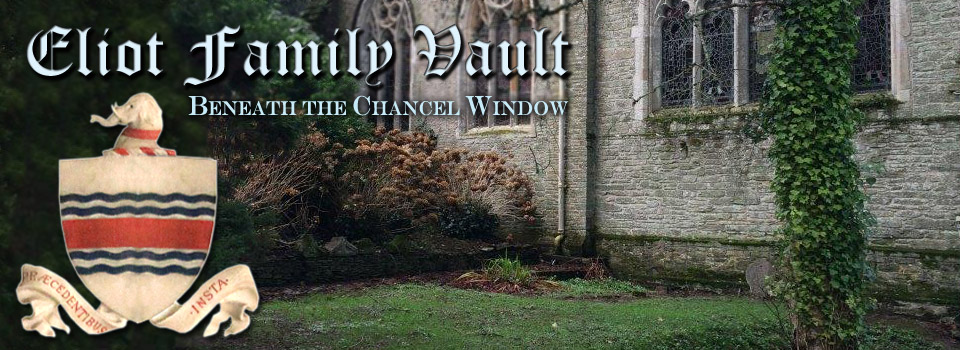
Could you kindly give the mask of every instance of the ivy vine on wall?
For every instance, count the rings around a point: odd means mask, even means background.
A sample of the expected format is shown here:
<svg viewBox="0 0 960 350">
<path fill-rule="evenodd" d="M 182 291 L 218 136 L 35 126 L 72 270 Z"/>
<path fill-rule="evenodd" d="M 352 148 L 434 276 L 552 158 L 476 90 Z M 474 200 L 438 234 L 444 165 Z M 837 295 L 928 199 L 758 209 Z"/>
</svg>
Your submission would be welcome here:
<svg viewBox="0 0 960 350">
<path fill-rule="evenodd" d="M 792 310 L 795 347 L 805 349 L 856 348 L 864 327 L 864 316 L 870 300 L 864 295 L 868 267 L 865 260 L 866 230 L 872 219 L 864 207 L 865 198 L 860 170 L 853 157 L 855 148 L 852 140 L 864 115 L 852 106 L 851 65 L 857 54 L 858 19 L 854 11 L 860 0 L 786 0 L 783 5 L 767 82 L 767 95 L 762 105 L 763 128 L 773 141 L 769 153 L 774 169 L 772 185 L 783 237 L 782 272 L 776 290 Z"/>
</svg>

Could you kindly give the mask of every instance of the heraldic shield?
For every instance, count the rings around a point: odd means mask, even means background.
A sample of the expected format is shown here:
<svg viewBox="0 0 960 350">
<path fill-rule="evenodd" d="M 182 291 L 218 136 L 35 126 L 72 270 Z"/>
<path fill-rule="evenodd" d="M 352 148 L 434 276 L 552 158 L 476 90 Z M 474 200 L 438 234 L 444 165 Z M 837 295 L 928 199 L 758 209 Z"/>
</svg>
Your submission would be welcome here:
<svg viewBox="0 0 960 350">
<path fill-rule="evenodd" d="M 150 319 L 178 300 L 190 287 L 198 275 L 210 249 L 216 208 L 216 160 L 176 157 L 102 157 L 91 159 L 60 160 L 60 207 L 63 232 L 69 258 L 81 280 L 102 303 L 128 320 L 138 323 Z"/>
<path fill-rule="evenodd" d="M 245 265 L 236 265 L 218 273 L 198 287 L 192 296 L 182 305 L 177 302 L 194 284 L 210 252 L 217 206 L 217 162 L 213 159 L 176 156 L 175 151 L 158 147 L 156 142 L 162 129 L 161 109 L 148 93 L 133 95 L 123 106 L 112 105 L 113 113 L 108 119 L 92 116 L 91 121 L 105 126 L 126 125 L 113 148 L 105 151 L 102 157 L 60 160 L 59 195 L 62 230 L 68 256 L 82 282 L 102 303 L 95 309 L 62 277 L 42 267 L 25 264 L 17 291 L 18 301 L 32 306 L 34 313 L 22 319 L 24 329 L 36 331 L 45 336 L 55 337 L 54 328 L 69 332 L 69 328 L 60 318 L 60 306 L 81 329 L 90 334 L 100 334 L 124 327 L 127 321 L 139 323 L 149 320 L 153 325 L 183 333 L 190 331 L 215 309 L 219 310 L 211 319 L 203 336 L 216 335 L 222 322 L 231 321 L 223 335 L 236 334 L 246 329 L 250 322 L 247 312 L 257 309 L 259 298 L 250 269 Z"/>
</svg>

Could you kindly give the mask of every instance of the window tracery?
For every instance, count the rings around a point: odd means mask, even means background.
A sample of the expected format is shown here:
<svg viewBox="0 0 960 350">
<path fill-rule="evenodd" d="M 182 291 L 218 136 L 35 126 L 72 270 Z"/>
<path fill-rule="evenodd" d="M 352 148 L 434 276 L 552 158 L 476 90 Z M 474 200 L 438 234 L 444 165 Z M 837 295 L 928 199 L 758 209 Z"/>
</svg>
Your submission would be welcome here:
<svg viewBox="0 0 960 350">
<path fill-rule="evenodd" d="M 762 95 L 773 44 L 778 11 L 775 7 L 761 5 L 751 6 L 737 0 L 660 0 L 655 8 L 656 17 L 654 30 L 659 32 L 654 45 L 653 69 L 659 70 L 655 80 L 659 100 L 654 103 L 655 108 L 713 105 L 741 104 L 759 101 Z M 891 21 L 890 0 L 865 0 L 856 12 L 860 19 L 860 39 L 857 45 L 859 53 L 853 65 L 853 88 L 859 93 L 891 90 Z"/>
<path fill-rule="evenodd" d="M 362 43 L 372 40 L 379 42 L 390 41 L 394 46 L 394 62 L 386 69 L 377 76 L 382 83 L 378 86 L 371 87 L 364 84 L 363 91 L 375 100 L 394 102 L 400 102 L 410 100 L 413 46 L 411 38 L 413 29 L 412 10 L 407 0 L 366 0 L 360 5 L 355 27 L 361 29 L 358 40 Z M 410 129 L 410 116 L 397 116 L 371 116 L 368 120 L 378 126 L 405 131 Z M 360 60 L 368 60 L 368 57 L 361 57 Z"/>
<path fill-rule="evenodd" d="M 469 42 L 479 40 L 491 43 L 490 66 L 495 71 L 489 76 L 485 76 L 481 73 L 465 78 L 469 83 L 461 85 L 473 90 L 464 92 L 460 95 L 490 96 L 491 100 L 532 101 L 534 94 L 533 74 L 528 72 L 523 78 L 516 73 L 506 76 L 500 73 L 502 54 L 498 46 L 502 42 L 507 42 L 512 45 L 521 40 L 533 44 L 533 32 L 536 22 L 532 15 L 527 13 L 530 8 L 530 0 L 471 0 L 467 5 L 465 17 L 469 20 L 467 38 Z M 531 116 L 501 115 L 494 115 L 488 111 L 488 115 L 472 116 L 468 125 L 472 128 L 530 126 L 532 122 Z M 518 55 L 515 48 L 510 49 L 508 67 L 516 67 Z M 524 58 L 528 70 L 532 67 L 530 46 L 527 46 Z M 466 60 L 472 59 L 471 55 L 465 55 Z"/>
</svg>

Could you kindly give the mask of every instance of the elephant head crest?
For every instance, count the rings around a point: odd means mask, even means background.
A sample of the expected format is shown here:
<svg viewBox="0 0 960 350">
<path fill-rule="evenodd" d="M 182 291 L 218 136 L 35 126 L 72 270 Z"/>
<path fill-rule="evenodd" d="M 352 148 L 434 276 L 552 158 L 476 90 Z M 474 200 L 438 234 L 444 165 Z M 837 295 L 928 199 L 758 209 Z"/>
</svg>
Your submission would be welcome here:
<svg viewBox="0 0 960 350">
<path fill-rule="evenodd" d="M 163 128 L 162 111 L 155 99 L 149 93 L 139 93 L 132 96 L 123 105 L 111 104 L 112 113 L 106 118 L 96 115 L 91 115 L 90 122 L 99 124 L 105 127 L 112 127 L 123 124 L 125 127 L 117 139 L 113 149 L 104 151 L 104 155 L 121 155 L 172 156 L 176 154 L 174 150 L 165 149 L 160 147 L 157 142 Z"/>
</svg>

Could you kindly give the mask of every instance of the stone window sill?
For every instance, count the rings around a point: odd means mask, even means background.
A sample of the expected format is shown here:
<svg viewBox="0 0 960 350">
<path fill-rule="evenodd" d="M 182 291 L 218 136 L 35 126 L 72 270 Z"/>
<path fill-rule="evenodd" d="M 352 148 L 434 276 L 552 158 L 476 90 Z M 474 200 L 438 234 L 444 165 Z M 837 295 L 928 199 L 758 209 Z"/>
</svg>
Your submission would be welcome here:
<svg viewBox="0 0 960 350">
<path fill-rule="evenodd" d="M 885 109 L 895 107 L 903 103 L 892 94 L 889 92 L 885 91 L 883 92 L 878 92 L 857 94 L 853 98 L 852 105 L 857 108 L 865 110 L 872 109 Z"/>
<path fill-rule="evenodd" d="M 535 131 L 533 125 L 526 125 L 522 126 L 505 126 L 483 127 L 471 128 L 461 135 L 461 138 L 475 138 L 498 137 L 525 137 L 529 138 L 536 137 Z"/>
<path fill-rule="evenodd" d="M 661 109 L 651 114 L 651 120 L 697 119 L 704 120 L 726 117 L 730 117 L 746 115 L 758 112 L 760 108 L 759 103 L 756 102 L 738 106 L 729 105 L 715 106 L 687 107 L 677 107 Z M 852 106 L 864 110 L 870 110 L 883 109 L 895 107 L 904 102 L 900 101 L 889 92 L 876 92 L 872 93 L 864 93 L 855 95 L 852 100 Z"/>
</svg>

